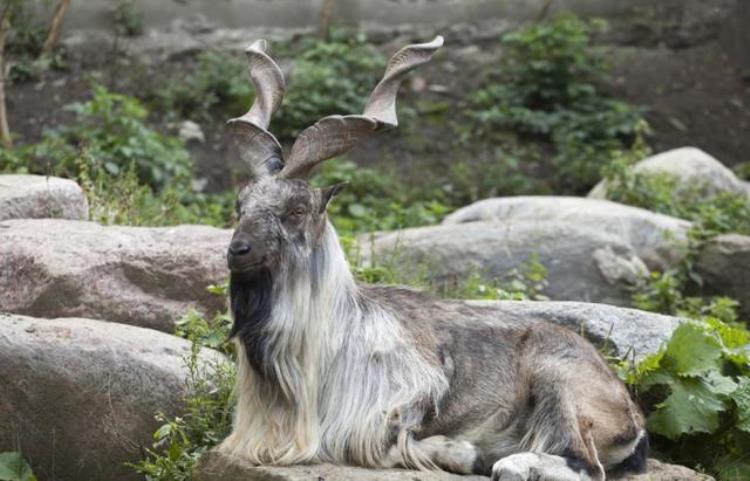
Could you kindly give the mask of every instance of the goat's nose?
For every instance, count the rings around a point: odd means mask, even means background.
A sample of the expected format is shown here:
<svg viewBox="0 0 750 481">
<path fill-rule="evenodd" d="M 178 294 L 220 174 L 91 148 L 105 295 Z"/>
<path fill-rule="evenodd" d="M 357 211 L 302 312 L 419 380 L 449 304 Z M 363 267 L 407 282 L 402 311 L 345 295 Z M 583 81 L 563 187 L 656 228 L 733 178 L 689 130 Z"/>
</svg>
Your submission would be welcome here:
<svg viewBox="0 0 750 481">
<path fill-rule="evenodd" d="M 238 256 L 246 254 L 250 252 L 251 247 L 248 241 L 241 239 L 234 239 L 230 244 L 229 248 L 229 252 L 231 255 Z"/>
</svg>

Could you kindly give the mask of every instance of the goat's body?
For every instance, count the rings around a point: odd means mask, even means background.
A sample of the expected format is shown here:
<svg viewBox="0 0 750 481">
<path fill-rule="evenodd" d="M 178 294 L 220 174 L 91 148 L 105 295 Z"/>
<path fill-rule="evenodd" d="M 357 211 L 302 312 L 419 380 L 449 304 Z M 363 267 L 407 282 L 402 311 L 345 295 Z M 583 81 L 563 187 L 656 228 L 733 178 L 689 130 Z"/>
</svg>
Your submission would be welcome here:
<svg viewBox="0 0 750 481">
<path fill-rule="evenodd" d="M 399 312 L 411 335 L 423 345 L 434 339 L 429 348 L 440 356 L 450 387 L 440 402 L 436 416 L 430 416 L 420 425 L 419 437 L 427 437 L 442 434 L 470 442 L 478 448 L 485 471 L 495 461 L 511 454 L 526 451 L 572 456 L 587 463 L 613 467 L 629 457 L 643 433 L 643 420 L 627 391 L 592 345 L 573 332 L 542 320 L 519 317 L 498 317 L 497 311 L 487 307 L 470 306 L 460 301 L 440 301 L 407 289 L 387 288 L 372 288 L 374 295 Z"/>
<path fill-rule="evenodd" d="M 273 281 L 272 310 L 250 337 L 240 334 L 239 398 L 234 430 L 220 449 L 260 464 L 288 464 L 323 461 L 377 467 L 396 465 L 418 468 L 437 466 L 461 472 L 486 472 L 496 461 L 516 453 L 531 452 L 562 456 L 580 463 L 593 475 L 630 457 L 643 430 L 643 420 L 624 388 L 591 345 L 570 331 L 539 320 L 498 317 L 491 309 L 469 305 L 460 301 L 441 301 L 409 289 L 355 285 L 330 224 L 305 268 L 280 274 Z M 457 466 L 441 461 L 435 450 L 420 444 L 420 439 L 437 439 L 438 434 L 467 445 L 471 455 Z M 249 314 L 233 303 L 237 324 Z M 249 357 L 246 349 L 261 349 Z M 255 357 L 255 365 L 244 360 Z"/>
</svg>

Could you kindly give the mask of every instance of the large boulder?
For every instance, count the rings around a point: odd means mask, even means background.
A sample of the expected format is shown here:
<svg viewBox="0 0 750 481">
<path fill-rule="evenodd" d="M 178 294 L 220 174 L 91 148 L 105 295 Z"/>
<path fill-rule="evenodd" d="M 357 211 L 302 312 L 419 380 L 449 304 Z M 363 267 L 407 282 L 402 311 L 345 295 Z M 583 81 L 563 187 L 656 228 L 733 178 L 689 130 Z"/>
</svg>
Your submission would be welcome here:
<svg viewBox="0 0 750 481">
<path fill-rule="evenodd" d="M 41 480 L 74 481 L 122 481 L 143 479 L 123 463 L 139 461 L 143 447 L 151 447 L 153 432 L 159 424 L 154 417 L 159 411 L 171 415 L 179 412 L 188 374 L 186 360 L 190 354 L 190 344 L 183 339 L 148 329 L 87 319 L 39 319 L 0 313 L 0 451 L 20 450 Z M 216 352 L 205 350 L 199 354 L 199 363 L 207 370 L 226 360 Z"/>
<path fill-rule="evenodd" d="M 174 324 L 191 307 L 210 314 L 225 306 L 225 300 L 206 291 L 208 285 L 224 281 L 227 276 L 225 250 L 231 236 L 231 231 L 204 226 L 185 226 L 155 228 L 104 226 L 92 222 L 40 219 L 36 220 L 13 220 L 0 222 L 0 311 L 43 317 L 61 317 L 70 316 L 96 318 L 171 332 Z"/>
<path fill-rule="evenodd" d="M 543 302 L 527 301 L 466 301 L 469 305 L 478 305 L 495 310 L 499 318 L 511 318 L 516 317 L 541 319 L 565 327 L 581 334 L 587 339 L 611 355 L 622 358 L 633 356 L 636 360 L 658 351 L 662 344 L 669 340 L 673 332 L 684 319 L 640 310 L 593 303 L 547 301 Z"/>
<path fill-rule="evenodd" d="M 536 259 L 548 269 L 548 284 L 543 293 L 552 299 L 608 303 L 618 305 L 629 305 L 633 288 L 641 284 L 648 271 L 646 264 L 626 241 L 602 229 L 583 229 L 567 221 L 519 221 L 506 224 L 495 222 L 476 222 L 413 228 L 364 236 L 358 240 L 364 264 L 393 264 L 404 270 L 416 273 L 426 272 L 431 281 L 448 286 L 476 272 L 488 278 L 505 278 L 514 269 L 520 268 L 531 260 Z"/>
<path fill-rule="evenodd" d="M 581 230 L 599 230 L 613 236 L 632 248 L 650 269 L 662 270 L 671 267 L 682 258 L 687 240 L 687 232 L 691 225 L 688 221 L 656 213 L 643 209 L 605 200 L 562 196 L 517 196 L 519 197 L 492 198 L 479 201 L 458 210 L 444 219 L 443 224 L 456 224 L 480 221 L 495 221 L 506 225 L 518 222 L 534 222 L 542 230 L 550 221 L 567 223 Z"/>
<path fill-rule="evenodd" d="M 746 184 L 736 177 L 734 173 L 715 158 L 700 149 L 692 147 L 682 147 L 658 154 L 640 161 L 633 166 L 634 172 L 645 174 L 667 174 L 676 178 L 681 186 L 700 185 L 709 193 L 717 193 L 724 192 L 743 195 L 750 195 Z M 588 197 L 602 199 L 607 197 L 607 180 L 602 180 L 589 192 Z"/>
<path fill-rule="evenodd" d="M 199 460 L 194 470 L 193 477 L 194 481 L 307 481 L 314 480 L 337 481 L 486 481 L 490 478 L 482 476 L 462 476 L 441 472 L 425 472 L 397 469 L 373 470 L 344 466 L 337 466 L 328 464 L 285 467 L 254 466 L 244 460 L 213 451 L 204 454 Z M 710 481 L 714 478 L 696 472 L 686 467 L 662 463 L 653 459 L 649 459 L 646 474 L 631 474 L 607 476 L 607 480 L 618 481 Z"/>
<path fill-rule="evenodd" d="M 715 237 L 706 244 L 700 254 L 696 267 L 697 271 L 703 279 L 705 289 L 709 293 L 730 296 L 740 301 L 744 313 L 750 316 L 750 236 L 735 234 L 728 234 Z"/>
<path fill-rule="evenodd" d="M 66 179 L 36 175 L 0 175 L 0 220 L 31 218 L 59 218 L 77 220 L 87 220 L 89 214 L 88 201 L 82 189 L 76 182 Z"/>
</svg>

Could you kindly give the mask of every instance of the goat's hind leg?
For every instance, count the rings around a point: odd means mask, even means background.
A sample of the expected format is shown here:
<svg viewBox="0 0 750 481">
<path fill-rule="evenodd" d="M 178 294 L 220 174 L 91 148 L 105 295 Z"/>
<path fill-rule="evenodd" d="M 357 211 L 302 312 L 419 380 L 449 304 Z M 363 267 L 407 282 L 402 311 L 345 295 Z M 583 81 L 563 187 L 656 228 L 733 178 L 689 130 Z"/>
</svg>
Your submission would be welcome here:
<svg viewBox="0 0 750 481">
<path fill-rule="evenodd" d="M 406 457 L 402 451 L 403 447 L 396 444 L 391 447 L 384 467 L 427 468 L 439 468 L 446 471 L 461 474 L 475 474 L 479 472 L 481 466 L 479 449 L 469 442 L 450 438 L 440 435 L 436 435 L 419 440 L 409 439 L 409 449 L 412 454 Z M 422 465 L 413 465 L 416 463 L 404 461 L 408 459 L 419 459 Z"/>
</svg>

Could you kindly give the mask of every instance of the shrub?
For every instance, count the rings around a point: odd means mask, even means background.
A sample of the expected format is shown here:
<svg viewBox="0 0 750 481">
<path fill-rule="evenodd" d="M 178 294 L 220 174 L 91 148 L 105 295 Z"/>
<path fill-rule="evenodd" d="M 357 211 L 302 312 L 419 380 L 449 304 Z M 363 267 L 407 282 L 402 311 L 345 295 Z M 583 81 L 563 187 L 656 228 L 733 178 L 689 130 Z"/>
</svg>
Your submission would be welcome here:
<svg viewBox="0 0 750 481">
<path fill-rule="evenodd" d="M 593 47 L 590 36 L 605 27 L 601 21 L 584 21 L 572 15 L 560 15 L 550 22 L 535 24 L 504 36 L 502 40 L 506 48 L 495 82 L 477 91 L 472 97 L 473 118 L 480 136 L 497 140 L 497 131 L 512 131 L 529 141 L 540 141 L 551 148 L 549 168 L 554 170 L 556 178 L 554 185 L 557 191 L 580 193 L 596 181 L 601 167 L 607 163 L 610 151 L 627 148 L 636 132 L 636 127 L 641 117 L 640 111 L 603 93 L 599 85 L 608 76 L 608 68 L 601 50 Z"/>
<path fill-rule="evenodd" d="M 304 37 L 292 48 L 276 45 L 271 49 L 276 60 L 288 57 L 294 60 L 292 75 L 288 78 L 284 102 L 272 121 L 270 130 L 283 141 L 290 141 L 302 130 L 325 115 L 359 113 L 385 66 L 385 58 L 369 44 L 364 35 L 352 36 L 341 30 L 325 41 L 315 37 Z M 174 117 L 209 119 L 212 113 L 227 118 L 239 116 L 250 107 L 253 97 L 253 87 L 249 79 L 247 61 L 243 55 L 227 52 L 204 52 L 199 55 L 193 73 L 186 75 L 180 73 L 146 94 L 145 98 L 162 112 Z"/>
<path fill-rule="evenodd" d="M 235 194 L 231 192 L 216 194 L 207 194 L 196 192 L 188 185 L 169 184 L 157 193 L 150 186 L 141 184 L 133 166 L 117 175 L 109 175 L 92 159 L 80 162 L 77 180 L 86 194 L 89 202 L 91 220 L 105 224 L 144 226 L 158 226 L 184 224 L 207 224 L 219 227 L 227 227 L 233 223 Z M 96 166 L 91 170 L 91 164 Z M 84 151 L 83 156 L 89 155 Z"/>
<path fill-rule="evenodd" d="M 188 369 L 187 390 L 184 414 L 170 419 L 162 413 L 156 416 L 163 424 L 155 431 L 153 447 L 145 450 L 145 458 L 132 467 L 150 481 L 186 481 L 192 479 L 192 468 L 200 455 L 223 440 L 231 429 L 231 415 L 236 372 L 233 362 L 204 366 L 198 362 L 200 350 L 205 347 L 216 349 L 232 356 L 232 345 L 227 341 L 231 323 L 226 313 L 218 314 L 210 321 L 196 311 L 188 312 L 178 324 L 176 333 L 191 342 L 191 353 L 186 361 Z M 214 286 L 209 289 L 218 295 L 226 295 L 226 286 Z"/>
<path fill-rule="evenodd" d="M 648 414 L 648 429 L 659 452 L 676 462 L 710 470 L 723 481 L 746 479 L 750 474 L 750 463 L 746 457 L 750 444 L 750 355 L 747 350 L 750 334 L 743 325 L 736 324 L 735 302 L 719 298 L 702 311 L 690 313 L 696 320 L 681 324 L 674 332 L 669 342 L 658 352 L 647 357 L 634 368 L 625 370 L 625 380 L 635 387 Z"/>
<path fill-rule="evenodd" d="M 134 98 L 110 92 L 101 86 L 95 86 L 92 101 L 74 104 L 70 108 L 75 114 L 75 122 L 45 133 L 41 142 L 9 150 L 0 148 L 0 172 L 57 174 L 74 178 L 82 187 L 88 196 L 91 219 L 106 224 L 145 225 L 166 225 L 193 223 L 226 226 L 232 222 L 234 209 L 234 193 L 206 194 L 196 190 L 191 183 L 192 160 L 179 139 L 158 133 L 146 124 L 148 112 L 142 104 Z"/>
<path fill-rule="evenodd" d="M 196 64 L 186 76 L 183 71 L 178 75 L 169 77 L 166 81 L 159 82 L 158 87 L 146 92 L 144 96 L 147 102 L 162 113 L 173 120 L 186 118 L 210 120 L 210 114 L 218 109 L 225 118 L 240 116 L 248 109 L 252 101 L 253 88 L 248 75 L 247 61 L 242 55 L 225 52 L 206 51 L 197 55 Z"/>
<path fill-rule="evenodd" d="M 677 462 L 707 469 L 724 481 L 746 479 L 750 476 L 750 464 L 745 455 L 750 447 L 750 337 L 747 327 L 738 321 L 738 301 L 728 298 L 699 296 L 702 280 L 693 267 L 705 242 L 716 235 L 729 232 L 750 233 L 750 202 L 746 197 L 725 193 L 712 193 L 701 183 L 684 185 L 670 175 L 637 173 L 632 169 L 633 159 L 619 156 L 604 171 L 610 199 L 693 221 L 686 252 L 678 266 L 664 272 L 652 272 L 648 281 L 634 296 L 634 305 L 639 308 L 694 319 L 678 327 L 671 339 L 659 352 L 646 358 L 625 374 L 626 381 L 638 391 L 649 414 L 648 424 L 658 450 Z"/>
<path fill-rule="evenodd" d="M 41 8 L 47 9 L 52 3 L 44 0 L 4 0 L 3 5 L 3 10 L 11 27 L 5 51 L 8 68 L 6 79 L 14 83 L 20 83 L 37 80 L 41 77 L 44 71 L 51 67 L 60 69 L 64 67 L 63 53 L 59 51 L 54 51 L 44 56 L 41 55 L 49 26 L 38 20 L 37 10 Z"/>
<path fill-rule="evenodd" d="M 324 116 L 336 114 L 354 114 L 362 111 L 372 89 L 380 78 L 386 65 L 386 58 L 369 44 L 365 35 L 361 34 L 354 36 L 343 30 L 333 30 L 328 39 L 322 40 L 312 37 L 305 37 L 288 53 L 294 60 L 293 69 L 285 99 L 276 120 L 272 122 L 272 130 L 282 139 L 293 139 L 299 132 Z"/>
<path fill-rule="evenodd" d="M 116 30 L 118 34 L 132 37 L 142 34 L 144 27 L 143 25 L 144 21 L 142 13 L 138 11 L 137 7 L 133 0 L 120 0 L 114 10 L 113 19 Z"/>
<path fill-rule="evenodd" d="M 344 234 L 353 234 L 377 230 L 389 230 L 437 223 L 453 209 L 435 198 L 434 194 L 417 191 L 411 188 L 393 174 L 359 166 L 350 161 L 337 159 L 326 162 L 321 171 L 315 178 L 314 183 L 321 186 L 330 185 L 341 182 L 348 182 L 347 186 L 330 205 L 329 212 L 336 227 Z M 431 198 L 435 200 L 423 200 Z"/>
<path fill-rule="evenodd" d="M 685 185 L 676 178 L 667 174 L 641 173 L 635 172 L 632 166 L 634 159 L 620 156 L 602 171 L 607 182 L 607 195 L 609 199 L 672 216 L 689 220 L 694 222 L 688 233 L 688 242 L 685 255 L 678 266 L 665 272 L 654 272 L 642 290 L 635 295 L 634 303 L 638 308 L 674 314 L 711 301 L 688 295 L 702 288 L 702 280 L 693 267 L 706 241 L 719 234 L 730 233 L 750 234 L 750 199 L 741 195 L 723 192 L 713 193 L 704 185 L 697 183 Z"/>
<path fill-rule="evenodd" d="M 149 112 L 137 99 L 121 94 L 111 92 L 101 85 L 94 85 L 93 98 L 87 102 L 70 104 L 66 108 L 75 114 L 74 123 L 45 132 L 43 140 L 37 144 L 20 148 L 17 156 L 28 157 L 29 171 L 76 177 L 80 170 L 82 160 L 96 162 L 89 168 L 94 169 L 100 166 L 109 175 L 116 176 L 133 166 L 140 182 L 158 189 L 173 181 L 185 182 L 192 173 L 192 161 L 180 140 L 157 132 L 145 124 Z"/>
</svg>

